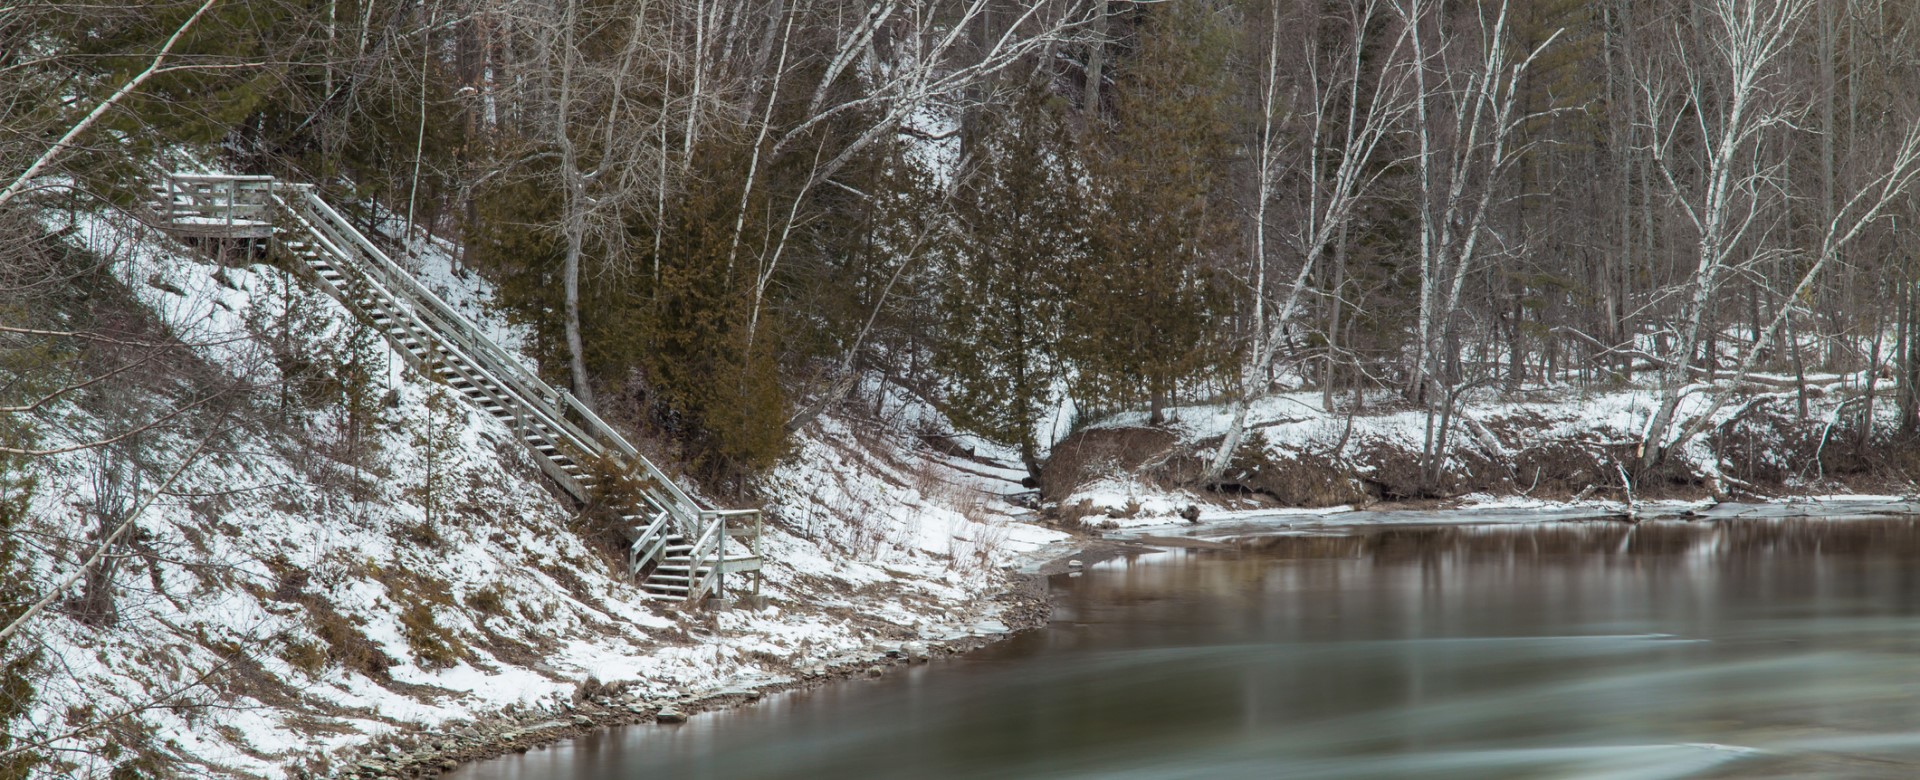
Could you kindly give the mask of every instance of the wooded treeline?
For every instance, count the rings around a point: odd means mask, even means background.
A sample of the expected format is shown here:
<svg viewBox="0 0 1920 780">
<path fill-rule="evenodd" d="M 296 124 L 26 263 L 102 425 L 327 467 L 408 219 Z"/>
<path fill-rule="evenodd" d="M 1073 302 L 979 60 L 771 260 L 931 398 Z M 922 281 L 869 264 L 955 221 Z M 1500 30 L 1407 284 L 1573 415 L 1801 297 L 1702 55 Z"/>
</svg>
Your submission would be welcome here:
<svg viewBox="0 0 1920 780">
<path fill-rule="evenodd" d="M 1920 6 L 1879 0 L 1041 0 L 152 0 L 113 7 L 28 1 L 0 16 L 0 169 L 9 185 L 0 210 L 58 203 L 65 181 L 125 204 L 180 144 L 215 149 L 233 169 L 319 181 L 395 240 L 412 224 L 463 243 L 463 263 L 497 283 L 512 317 L 533 327 L 545 372 L 608 415 L 679 445 L 685 461 L 721 489 L 739 489 L 782 454 L 788 435 L 877 373 L 936 401 L 959 422 L 1038 461 L 1051 411 L 1070 398 L 1080 414 L 1218 400 L 1240 414 L 1212 469 L 1222 469 L 1238 445 L 1246 400 L 1280 387 L 1317 387 L 1327 408 L 1379 403 L 1381 390 L 1429 411 L 1429 464 L 1448 448 L 1450 410 L 1464 393 L 1553 382 L 1650 384 L 1657 400 L 1638 455 L 1643 471 L 1704 427 L 1706 414 L 1745 387 L 1806 391 L 1809 375 L 1853 374 L 1864 420 L 1890 392 L 1901 423 L 1860 437 L 1911 432 L 1920 418 L 1913 181 L 1920 173 Z"/>
</svg>

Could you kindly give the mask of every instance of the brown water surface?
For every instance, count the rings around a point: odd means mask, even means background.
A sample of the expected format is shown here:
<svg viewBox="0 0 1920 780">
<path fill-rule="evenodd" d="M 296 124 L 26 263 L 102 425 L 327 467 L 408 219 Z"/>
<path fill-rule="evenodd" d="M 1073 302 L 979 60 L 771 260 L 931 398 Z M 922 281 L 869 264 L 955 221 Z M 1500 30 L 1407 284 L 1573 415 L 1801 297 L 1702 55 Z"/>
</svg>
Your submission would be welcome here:
<svg viewBox="0 0 1920 780">
<path fill-rule="evenodd" d="M 633 727 L 462 769 L 459 780 L 682 778 L 1418 778 L 1920 777 L 1920 523 L 1908 520 L 1794 520 L 1717 523 L 1593 523 L 1357 529 L 1347 536 L 1265 537 L 1234 550 L 1186 550 L 1113 561 L 1056 582 L 1056 622 L 976 654 L 883 678 L 774 697 L 753 707 L 696 716 L 686 725 Z"/>
</svg>

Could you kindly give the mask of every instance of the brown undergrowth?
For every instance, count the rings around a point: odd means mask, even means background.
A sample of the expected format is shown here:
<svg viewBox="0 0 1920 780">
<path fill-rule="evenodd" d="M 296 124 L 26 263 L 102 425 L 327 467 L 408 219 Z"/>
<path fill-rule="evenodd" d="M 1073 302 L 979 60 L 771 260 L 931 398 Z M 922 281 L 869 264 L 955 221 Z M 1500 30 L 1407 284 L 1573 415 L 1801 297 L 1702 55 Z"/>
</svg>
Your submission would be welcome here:
<svg viewBox="0 0 1920 780">
<path fill-rule="evenodd" d="M 1253 500 L 1272 506 L 1311 508 L 1391 502 L 1453 501 L 1470 495 L 1521 496 L 1546 500 L 1756 498 L 1797 495 L 1907 492 L 1920 480 L 1920 435 L 1863 430 L 1858 414 L 1803 419 L 1790 400 L 1758 398 L 1696 441 L 1714 456 L 1718 472 L 1687 458 L 1671 457 L 1650 468 L 1641 468 L 1635 444 L 1591 430 L 1554 430 L 1552 422 L 1533 414 L 1491 420 L 1478 435 L 1459 434 L 1443 467 L 1430 470 L 1418 446 L 1360 434 L 1313 446 L 1270 446 L 1260 430 L 1253 431 L 1219 479 L 1201 485 L 1205 462 L 1221 439 L 1183 439 L 1173 430 L 1137 427 L 1094 428 L 1078 431 L 1058 445 L 1043 469 L 1042 497 L 1057 504 L 1056 516 L 1069 521 L 1098 509 L 1066 502 L 1079 489 L 1099 479 L 1120 476 L 1163 491 L 1188 490 L 1222 499 Z"/>
</svg>

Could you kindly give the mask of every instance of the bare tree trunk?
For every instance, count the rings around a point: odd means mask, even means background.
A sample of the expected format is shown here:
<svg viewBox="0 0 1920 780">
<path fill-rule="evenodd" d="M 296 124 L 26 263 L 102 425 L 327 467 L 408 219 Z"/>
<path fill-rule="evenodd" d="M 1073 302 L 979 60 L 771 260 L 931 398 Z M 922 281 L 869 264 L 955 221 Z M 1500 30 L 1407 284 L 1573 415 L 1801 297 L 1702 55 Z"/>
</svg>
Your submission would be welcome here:
<svg viewBox="0 0 1920 780">
<path fill-rule="evenodd" d="M 1101 116 L 1101 95 L 1103 90 L 1104 64 L 1108 44 L 1107 37 L 1109 21 L 1109 0 L 1095 0 L 1095 19 L 1093 23 L 1093 35 L 1088 56 L 1083 93 L 1083 113 L 1090 128 Z"/>
<path fill-rule="evenodd" d="M 1800 334 L 1794 326 L 1795 319 L 1792 315 L 1790 306 L 1785 321 L 1786 335 L 1792 367 L 1795 374 L 1795 386 L 1797 405 L 1798 421 L 1805 422 L 1809 417 L 1805 366 L 1802 352 Z"/>
<path fill-rule="evenodd" d="M 424 142 L 427 124 L 428 92 L 430 63 L 433 50 L 431 34 L 435 14 L 429 10 L 422 28 L 422 52 L 419 95 L 417 105 L 419 116 L 417 127 L 415 156 L 409 188 L 405 232 L 402 238 L 403 246 L 411 247 L 415 224 L 415 213 L 420 175 L 424 152 Z"/>
<path fill-rule="evenodd" d="M 1400 50 L 1411 34 L 1404 31 L 1387 52 L 1379 56 L 1377 77 L 1369 87 L 1363 85 L 1369 61 L 1363 54 L 1379 3 L 1369 0 L 1355 4 L 1346 40 L 1331 59 L 1336 70 L 1326 82 L 1311 71 L 1302 87 L 1312 98 L 1304 149 L 1306 178 L 1300 198 L 1303 213 L 1292 242 L 1301 265 L 1270 319 L 1265 315 L 1266 295 L 1255 301 L 1257 325 L 1251 359 L 1243 369 L 1242 392 L 1234 399 L 1232 417 L 1222 443 L 1202 475 L 1201 482 L 1214 482 L 1226 468 L 1244 435 L 1254 387 L 1264 388 L 1287 325 L 1297 309 L 1320 257 L 1344 228 L 1361 196 L 1374 181 L 1370 166 L 1379 147 L 1405 109 Z M 1263 127 L 1271 128 L 1280 110 L 1278 45 L 1280 17 L 1276 5 L 1270 39 Z M 1328 122 L 1343 103 L 1346 114 L 1343 138 L 1331 163 L 1331 180 L 1323 184 L 1323 149 L 1333 138 Z M 1273 177 L 1279 174 L 1275 152 L 1266 151 L 1261 158 L 1276 165 L 1260 170 L 1262 198 L 1274 193 Z M 1305 49 L 1309 60 L 1317 62 L 1322 52 L 1310 36 Z M 1260 143 L 1269 147 L 1282 142 L 1269 128 Z M 1265 252 L 1256 252 L 1256 259 L 1264 270 Z M 1256 273 L 1262 291 L 1266 285 L 1264 275 Z"/>
<path fill-rule="evenodd" d="M 1332 278 L 1329 287 L 1329 322 L 1327 330 L 1328 348 L 1327 363 L 1322 402 L 1324 411 L 1331 413 L 1334 408 L 1334 397 L 1340 366 L 1338 354 L 1343 343 L 1340 338 L 1342 309 L 1344 302 L 1344 290 L 1346 279 L 1348 227 L 1343 224 L 1334 249 L 1334 264 Z"/>
<path fill-rule="evenodd" d="M 1525 377 L 1525 358 L 1521 333 L 1524 315 L 1523 296 L 1519 291 L 1509 295 L 1510 305 L 1510 315 L 1508 333 L 1509 368 L 1506 388 L 1510 391 L 1518 391 L 1523 386 Z"/>
<path fill-rule="evenodd" d="M 1885 331 L 1885 321 L 1876 315 L 1873 321 L 1873 327 L 1871 331 L 1869 360 L 1864 385 L 1863 422 L 1857 435 L 1855 446 L 1863 451 L 1872 441 L 1875 421 L 1877 388 L 1883 351 Z"/>
<path fill-rule="evenodd" d="M 1466 279 L 1483 260 L 1489 213 L 1502 186 L 1501 181 L 1525 149 L 1514 141 L 1521 124 L 1544 115 L 1543 111 L 1516 115 L 1519 87 L 1532 63 L 1562 34 L 1557 30 L 1517 61 L 1512 59 L 1508 3 L 1480 11 L 1482 36 L 1469 67 L 1446 67 L 1450 53 L 1439 12 L 1426 0 L 1396 0 L 1402 23 L 1410 30 L 1414 55 L 1416 151 L 1412 162 L 1417 181 L 1419 249 L 1419 305 L 1413 361 L 1409 371 L 1409 396 L 1426 407 L 1425 456 L 1430 463 L 1443 456 L 1431 448 L 1445 446 L 1446 408 L 1470 381 L 1461 371 L 1460 306 Z M 1425 39 L 1432 34 L 1439 48 L 1430 51 Z"/>
<path fill-rule="evenodd" d="M 1687 281 L 1672 347 L 1666 351 L 1658 404 L 1639 445 L 1640 468 L 1650 469 L 1664 457 L 1674 420 L 1690 379 L 1689 363 L 1703 341 L 1705 320 L 1739 236 L 1758 220 L 1760 205 L 1745 197 L 1747 177 L 1756 172 L 1737 168 L 1762 131 L 1785 119 L 1789 108 L 1769 99 L 1766 82 L 1809 5 L 1809 0 L 1777 0 L 1762 8 L 1735 0 L 1715 0 L 1707 10 L 1713 18 L 1714 42 L 1725 70 L 1705 78 L 1726 79 L 1720 94 L 1708 94 L 1704 78 L 1686 73 L 1673 77 L 1686 85 L 1685 98 L 1675 99 L 1650 77 L 1641 84 L 1652 134 L 1658 140 L 1653 157 L 1681 209 L 1698 234 L 1695 269 Z M 1666 156 L 1686 104 L 1694 111 L 1721 110 L 1711 137 L 1701 139 L 1705 152 L 1703 184 L 1697 194 L 1687 192 L 1681 181 L 1685 177 Z"/>
<path fill-rule="evenodd" d="M 594 397 L 585 361 L 581 322 L 579 287 L 590 204 L 588 200 L 578 149 L 573 137 L 572 113 L 578 53 L 575 40 L 575 29 L 579 23 L 579 0 L 567 0 L 560 22 L 562 26 L 558 94 L 553 118 L 553 138 L 561 153 L 561 170 L 563 197 L 562 229 L 567 243 L 563 269 L 563 316 L 571 384 L 574 396 L 590 409 L 594 408 Z"/>
<path fill-rule="evenodd" d="M 1920 296 L 1916 296 L 1916 285 L 1912 282 L 1902 282 L 1897 294 L 1899 325 L 1896 356 L 1898 402 L 1900 418 L 1899 431 L 1904 434 L 1913 434 L 1920 419 L 1920 354 L 1920 338 L 1916 332 L 1916 308 L 1920 308 Z M 1911 261 L 1907 261 L 1904 266 L 1911 267 Z M 1910 272 L 1902 278 L 1911 278 Z"/>
<path fill-rule="evenodd" d="M 579 230 L 570 230 L 567 237 L 568 243 L 563 272 L 565 335 L 572 388 L 575 397 L 590 409 L 594 407 L 594 396 L 584 357 L 580 305 L 580 278 L 583 249 L 582 245 L 583 237 Z"/>
<path fill-rule="evenodd" d="M 1632 128 L 1626 109 L 1609 112 L 1610 153 L 1614 159 L 1618 235 L 1616 249 L 1609 254 L 1604 284 L 1605 318 L 1608 348 L 1618 351 L 1617 370 L 1623 379 L 1630 380 L 1633 372 L 1629 327 L 1625 315 L 1634 264 L 1634 242 L 1631 138 Z M 1622 72 L 1632 60 L 1630 49 L 1630 2 L 1608 4 L 1604 10 L 1609 35 L 1618 39 L 1620 52 L 1616 57 L 1616 44 L 1611 39 L 1603 45 L 1602 52 L 1606 60 L 1607 92 L 1611 105 L 1628 106 L 1633 95 Z"/>
</svg>

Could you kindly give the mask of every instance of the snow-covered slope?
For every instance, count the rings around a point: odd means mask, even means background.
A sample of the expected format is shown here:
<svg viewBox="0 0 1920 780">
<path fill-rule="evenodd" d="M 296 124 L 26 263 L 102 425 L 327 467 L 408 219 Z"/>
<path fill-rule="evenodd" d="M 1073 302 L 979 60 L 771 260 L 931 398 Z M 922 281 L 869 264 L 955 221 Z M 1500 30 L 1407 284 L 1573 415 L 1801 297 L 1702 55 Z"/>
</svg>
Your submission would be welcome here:
<svg viewBox="0 0 1920 780">
<path fill-rule="evenodd" d="M 655 605 L 612 573 L 611 557 L 588 540 L 584 521 L 550 491 L 509 431 L 406 372 L 384 343 L 361 334 L 384 402 L 355 459 L 315 444 L 332 436 L 338 417 L 325 410 L 297 412 L 284 425 L 240 424 L 209 445 L 180 433 L 148 436 L 137 459 L 149 470 L 183 467 L 180 477 L 137 518 L 138 542 L 117 570 L 117 620 L 94 626 L 52 609 L 27 629 L 44 652 L 32 716 L 13 730 L 23 740 L 55 740 L 46 776 L 93 777 L 131 763 L 183 774 L 275 777 L 328 766 L 328 755 L 384 733 L 443 724 L 499 709 L 558 706 L 590 678 L 659 696 L 793 677 L 796 669 L 897 646 L 903 638 L 959 635 L 992 616 L 991 596 L 1007 586 L 1005 565 L 1059 536 L 1010 519 L 1003 479 L 951 467 L 917 448 L 902 427 L 828 416 L 801 437 L 798 454 L 769 478 L 768 607 L 715 614 L 682 614 Z M 114 273 L 207 363 L 261 393 L 244 405 L 270 407 L 278 370 L 267 345 L 299 310 L 299 340 L 346 349 L 360 328 L 336 303 L 269 266 L 221 267 L 111 217 L 86 216 L 69 240 L 115 259 Z M 40 539 L 71 539 L 90 527 L 107 463 L 97 450 L 37 459 L 38 485 L 26 530 Z M 34 585 L 43 592 L 75 571 L 86 544 L 33 545 L 28 552 Z M 482 318 L 485 284 L 438 267 L 424 273 Z M 41 443 L 78 439 L 98 423 L 69 408 Z M 135 483 L 152 491 L 163 473 Z"/>
<path fill-rule="evenodd" d="M 1648 498 L 1703 499 L 1732 495 L 1746 499 L 1915 491 L 1901 464 L 1874 461 L 1875 453 L 1860 454 L 1842 414 L 1849 407 L 1857 411 L 1861 377 L 1812 377 L 1807 418 L 1801 419 L 1793 389 L 1747 391 L 1713 412 L 1704 431 L 1671 453 L 1659 472 L 1642 474 L 1637 467 L 1637 447 L 1657 404 L 1657 390 L 1649 385 L 1585 388 L 1564 384 L 1510 393 L 1487 389 L 1461 401 L 1450 420 L 1449 445 L 1427 498 L 1448 498 L 1453 505 L 1489 507 L 1612 505 Z M 1193 507 L 1212 518 L 1252 509 L 1274 514 L 1277 507 L 1342 508 L 1417 495 L 1428 432 L 1427 413 L 1384 390 L 1369 396 L 1370 408 L 1353 412 L 1348 396 L 1328 413 L 1318 392 L 1277 393 L 1253 403 L 1248 415 L 1249 448 L 1263 454 L 1265 474 L 1230 468 L 1225 480 L 1246 488 L 1246 494 L 1201 493 L 1174 486 L 1214 455 L 1231 421 L 1232 409 L 1223 403 L 1169 409 L 1164 433 L 1143 450 L 1123 437 L 1147 427 L 1146 412 L 1119 413 L 1096 421 L 1076 434 L 1078 463 L 1056 474 L 1064 484 L 1048 486 L 1064 513 L 1107 527 L 1162 525 Z M 1711 405 L 1704 392 L 1686 396 L 1677 415 L 1682 419 L 1707 413 Z M 1880 431 L 1898 427 L 1890 402 L 1876 409 Z M 1845 475 L 1826 463 L 1844 460 Z"/>
</svg>

